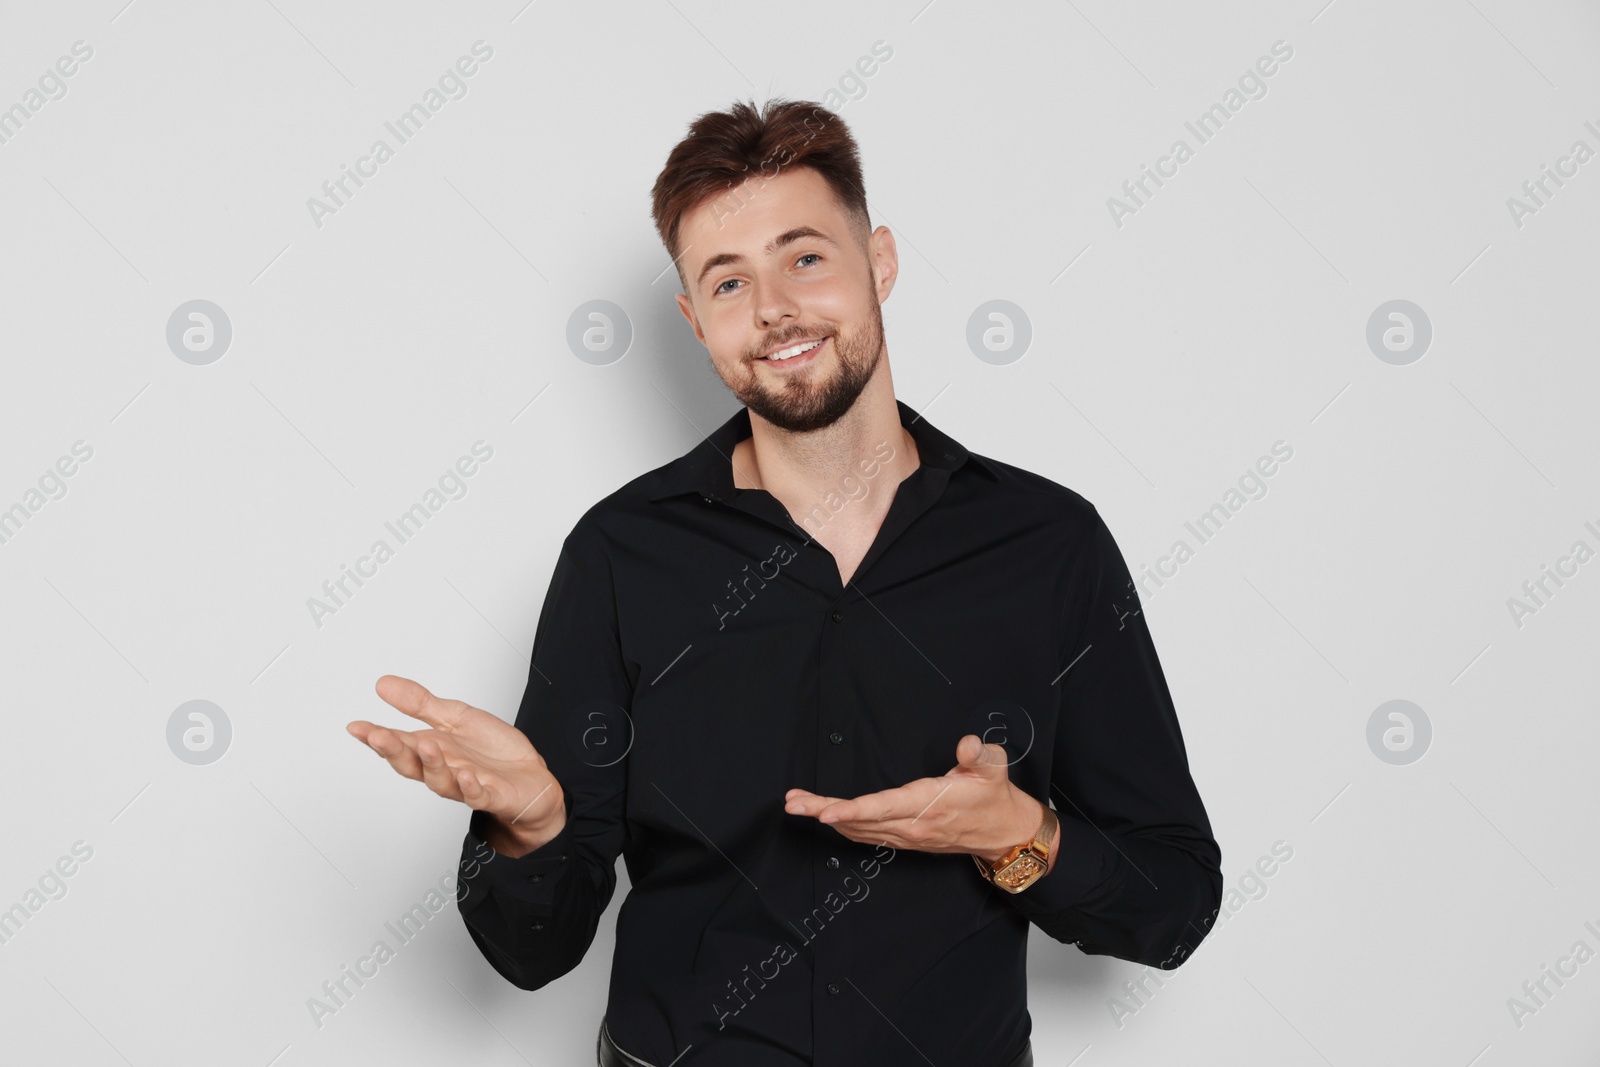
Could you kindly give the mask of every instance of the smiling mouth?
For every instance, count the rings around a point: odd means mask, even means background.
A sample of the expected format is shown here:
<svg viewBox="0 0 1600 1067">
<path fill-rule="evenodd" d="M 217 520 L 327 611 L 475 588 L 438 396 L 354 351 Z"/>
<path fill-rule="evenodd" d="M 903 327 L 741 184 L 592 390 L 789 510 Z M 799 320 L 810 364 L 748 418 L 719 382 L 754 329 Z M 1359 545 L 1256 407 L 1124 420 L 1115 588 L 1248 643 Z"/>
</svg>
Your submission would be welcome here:
<svg viewBox="0 0 1600 1067">
<path fill-rule="evenodd" d="M 822 338 L 812 341 L 800 342 L 777 351 L 770 356 L 762 357 L 761 361 L 772 363 L 781 363 L 813 352 L 823 344 L 826 338 Z"/>
</svg>

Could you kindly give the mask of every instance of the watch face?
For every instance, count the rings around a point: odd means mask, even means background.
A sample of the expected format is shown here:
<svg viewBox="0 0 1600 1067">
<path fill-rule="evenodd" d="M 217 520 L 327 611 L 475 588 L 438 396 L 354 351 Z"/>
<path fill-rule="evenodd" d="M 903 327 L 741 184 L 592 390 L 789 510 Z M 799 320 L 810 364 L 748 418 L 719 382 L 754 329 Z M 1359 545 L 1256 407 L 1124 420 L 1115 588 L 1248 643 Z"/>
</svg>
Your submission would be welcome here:
<svg viewBox="0 0 1600 1067">
<path fill-rule="evenodd" d="M 994 879 L 997 885 L 1010 888 L 1019 888 L 1027 885 L 1047 868 L 1037 857 L 1030 853 L 1023 853 L 1013 862 L 995 874 Z"/>
</svg>

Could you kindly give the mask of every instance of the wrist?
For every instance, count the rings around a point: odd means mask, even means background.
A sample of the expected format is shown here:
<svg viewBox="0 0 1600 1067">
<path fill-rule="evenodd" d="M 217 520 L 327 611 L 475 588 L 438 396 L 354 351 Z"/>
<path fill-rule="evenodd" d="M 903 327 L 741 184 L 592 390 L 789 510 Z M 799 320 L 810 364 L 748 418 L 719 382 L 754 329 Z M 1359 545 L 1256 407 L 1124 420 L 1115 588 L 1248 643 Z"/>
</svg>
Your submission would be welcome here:
<svg viewBox="0 0 1600 1067">
<path fill-rule="evenodd" d="M 565 823 L 546 827 L 529 827 L 522 824 L 509 824 L 495 816 L 488 816 L 483 839 L 497 853 L 510 858 L 517 858 L 534 851 L 556 837 Z"/>
<path fill-rule="evenodd" d="M 564 828 L 568 818 L 564 799 L 555 810 L 554 816 L 535 823 L 516 816 L 508 817 L 485 811 L 483 839 L 497 852 L 510 858 L 520 857 L 552 841 Z"/>
<path fill-rule="evenodd" d="M 1044 805 L 1036 799 L 1013 786 L 1016 796 L 1018 812 L 1012 823 L 1014 829 L 1006 844 L 993 851 L 973 853 L 991 865 L 996 863 L 1010 850 L 1020 844 L 1025 844 L 1033 839 L 1044 818 Z M 1056 849 L 1051 849 L 1050 866 L 1054 865 Z"/>
</svg>

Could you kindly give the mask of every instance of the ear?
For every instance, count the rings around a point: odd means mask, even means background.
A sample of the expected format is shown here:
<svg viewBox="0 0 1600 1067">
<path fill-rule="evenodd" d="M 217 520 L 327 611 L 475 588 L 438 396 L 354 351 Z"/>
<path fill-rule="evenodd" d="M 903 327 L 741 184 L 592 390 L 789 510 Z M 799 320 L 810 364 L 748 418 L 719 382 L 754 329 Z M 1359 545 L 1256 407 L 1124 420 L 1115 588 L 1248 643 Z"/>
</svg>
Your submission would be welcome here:
<svg viewBox="0 0 1600 1067">
<path fill-rule="evenodd" d="M 675 295 L 678 308 L 683 316 L 689 323 L 694 331 L 696 337 L 702 345 L 706 345 L 706 340 L 690 300 L 685 294 L 680 293 Z"/>
<path fill-rule="evenodd" d="M 869 260 L 873 274 L 875 291 L 880 304 L 886 301 L 891 293 L 898 275 L 898 252 L 893 235 L 886 226 L 879 226 L 869 235 L 868 244 Z"/>
</svg>

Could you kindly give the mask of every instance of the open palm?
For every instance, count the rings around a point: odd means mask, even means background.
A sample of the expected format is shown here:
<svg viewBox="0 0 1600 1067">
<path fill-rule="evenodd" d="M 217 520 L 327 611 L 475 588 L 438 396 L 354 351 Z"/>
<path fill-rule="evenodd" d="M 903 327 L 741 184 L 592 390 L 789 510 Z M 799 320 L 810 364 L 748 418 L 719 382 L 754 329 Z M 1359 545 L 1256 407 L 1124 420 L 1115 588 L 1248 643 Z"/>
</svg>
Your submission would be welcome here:
<svg viewBox="0 0 1600 1067">
<path fill-rule="evenodd" d="M 565 820 L 565 796 L 544 760 L 522 731 L 491 713 L 460 701 L 437 697 L 418 682 L 395 675 L 383 675 L 374 686 L 379 697 L 396 709 L 427 724 L 428 728 L 408 731 L 383 727 L 361 719 L 347 724 L 347 731 L 386 759 L 401 776 L 424 782 L 434 793 L 489 813 L 502 822 L 541 837 L 551 836 Z"/>
</svg>

